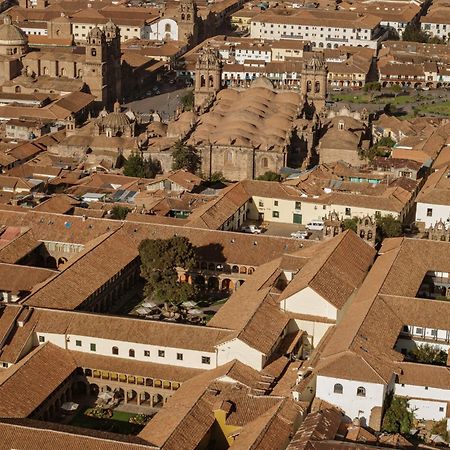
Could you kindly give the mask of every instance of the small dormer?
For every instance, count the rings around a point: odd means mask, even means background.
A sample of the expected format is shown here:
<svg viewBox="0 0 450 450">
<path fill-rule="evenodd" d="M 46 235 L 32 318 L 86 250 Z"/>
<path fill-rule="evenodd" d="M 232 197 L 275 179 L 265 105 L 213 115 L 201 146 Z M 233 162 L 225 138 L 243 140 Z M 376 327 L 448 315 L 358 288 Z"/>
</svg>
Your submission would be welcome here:
<svg viewBox="0 0 450 450">
<path fill-rule="evenodd" d="M 339 121 L 338 124 L 338 130 L 343 130 L 345 129 L 345 125 L 344 121 Z"/>
</svg>

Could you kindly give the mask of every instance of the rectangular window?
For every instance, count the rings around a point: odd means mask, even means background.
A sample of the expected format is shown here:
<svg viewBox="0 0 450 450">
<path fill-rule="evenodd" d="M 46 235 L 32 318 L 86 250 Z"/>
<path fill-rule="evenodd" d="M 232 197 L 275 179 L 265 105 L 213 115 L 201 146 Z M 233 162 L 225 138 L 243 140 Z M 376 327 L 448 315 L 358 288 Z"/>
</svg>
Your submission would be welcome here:
<svg viewBox="0 0 450 450">
<path fill-rule="evenodd" d="M 274 206 L 278 206 L 278 201 L 276 200 L 274 200 Z"/>
<path fill-rule="evenodd" d="M 264 205 L 263 201 L 259 201 L 258 205 L 259 203 L 259 207 L 264 207 Z"/>
<path fill-rule="evenodd" d="M 427 215 L 428 217 L 432 217 L 433 212 L 432 208 L 427 208 Z"/>
<path fill-rule="evenodd" d="M 277 218 L 279 218 L 279 212 L 277 211 L 273 211 L 272 213 L 272 217 Z"/>
<path fill-rule="evenodd" d="M 431 331 L 431 335 L 435 337 L 437 337 L 438 330 L 436 329 L 432 329 Z"/>
<path fill-rule="evenodd" d="M 210 364 L 210 357 L 202 356 L 202 364 Z"/>
<path fill-rule="evenodd" d="M 81 340 L 77 340 L 76 339 L 75 344 L 77 347 L 81 347 L 82 346 L 82 342 Z"/>
<path fill-rule="evenodd" d="M 158 350 L 158 356 L 163 358 L 164 356 L 165 358 L 165 351 L 163 350 Z"/>
<path fill-rule="evenodd" d="M 181 353 L 177 353 L 177 360 L 181 360 L 182 362 L 183 358 L 183 354 Z"/>
<path fill-rule="evenodd" d="M 295 202 L 295 209 L 296 209 L 300 210 L 301 208 L 301 202 Z"/>
<path fill-rule="evenodd" d="M 415 332 L 417 334 L 423 334 L 423 328 L 416 327 Z"/>
<path fill-rule="evenodd" d="M 2 364 L 3 369 L 4 368 L 8 368 L 8 363 L 4 362 Z"/>
<path fill-rule="evenodd" d="M 39 336 L 39 342 L 45 342 L 45 337 L 43 336 Z"/>
<path fill-rule="evenodd" d="M 345 208 L 345 215 L 350 216 L 351 214 L 351 208 Z"/>
<path fill-rule="evenodd" d="M 96 345 L 95 343 L 91 343 L 90 345 L 90 349 L 92 352 L 96 352 Z"/>
<path fill-rule="evenodd" d="M 149 350 L 145 350 L 144 352 L 144 356 L 146 357 L 150 357 L 150 351 Z"/>
<path fill-rule="evenodd" d="M 444 407 L 439 407 L 439 412 L 444 412 Z"/>
</svg>

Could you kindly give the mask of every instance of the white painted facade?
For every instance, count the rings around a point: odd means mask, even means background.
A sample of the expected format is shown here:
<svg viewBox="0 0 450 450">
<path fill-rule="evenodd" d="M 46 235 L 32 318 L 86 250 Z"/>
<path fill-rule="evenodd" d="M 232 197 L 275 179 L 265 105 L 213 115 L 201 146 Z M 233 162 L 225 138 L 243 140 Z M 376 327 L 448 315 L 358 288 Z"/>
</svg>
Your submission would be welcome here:
<svg viewBox="0 0 450 450">
<path fill-rule="evenodd" d="M 283 300 L 281 306 L 283 310 L 295 313 L 323 317 L 327 319 L 336 320 L 338 312 L 337 308 L 330 304 L 330 303 L 308 286 L 302 290 Z"/>
<path fill-rule="evenodd" d="M 311 339 L 311 343 L 313 347 L 317 347 L 323 337 L 327 331 L 333 324 L 331 323 L 319 322 L 311 320 L 295 319 L 295 323 L 299 329 L 305 331 Z"/>
<path fill-rule="evenodd" d="M 144 26 L 142 30 L 140 38 L 142 39 L 155 40 L 157 41 L 178 40 L 178 26 L 177 22 L 173 19 L 169 18 L 162 18 L 158 20 Z"/>
<path fill-rule="evenodd" d="M 265 355 L 261 352 L 251 347 L 239 339 L 235 338 L 235 339 L 223 343 L 217 346 L 217 365 L 219 366 L 227 363 L 235 359 L 243 362 L 258 371 L 262 370 L 265 362 Z"/>
<path fill-rule="evenodd" d="M 421 21 L 421 29 L 428 34 L 433 37 L 438 37 L 438 38 L 447 40 L 450 32 L 450 24 L 445 22 L 439 23 L 428 21 L 426 15 Z"/>
<path fill-rule="evenodd" d="M 439 221 L 441 220 L 446 223 L 448 228 L 450 225 L 450 200 L 448 204 L 436 204 L 417 202 L 416 211 L 416 222 L 423 222 L 426 228 L 433 226 Z"/>
<path fill-rule="evenodd" d="M 408 404 L 410 410 L 414 411 L 415 417 L 420 420 L 428 420 L 439 421 L 446 418 L 447 404 L 445 401 L 430 401 L 422 399 L 409 398 Z"/>
<path fill-rule="evenodd" d="M 350 419 L 359 418 L 366 424 L 368 424 L 373 407 L 382 407 L 387 390 L 387 386 L 383 384 L 372 383 L 366 382 L 327 377 L 318 374 L 317 378 L 316 397 L 328 402 L 342 409 Z M 342 393 L 335 393 L 335 385 L 342 385 Z M 358 395 L 358 388 L 365 388 L 365 396 Z"/>
<path fill-rule="evenodd" d="M 379 34 L 380 29 L 378 25 L 372 28 L 357 28 L 343 27 L 339 25 L 333 27 L 329 27 L 311 22 L 310 24 L 294 23 L 290 21 L 284 21 L 281 14 L 278 22 L 266 22 L 262 19 L 258 20 L 253 19 L 251 23 L 250 36 L 252 38 L 281 40 L 279 39 L 296 39 L 310 41 L 312 47 L 321 48 L 336 48 L 343 45 L 367 47 L 377 49 L 381 40 Z"/>
<path fill-rule="evenodd" d="M 122 358 L 141 361 L 189 368 L 202 369 L 212 369 L 217 367 L 217 363 L 216 352 L 211 352 L 192 350 L 188 348 L 182 349 L 131 342 L 120 341 L 87 336 L 68 335 L 44 333 L 39 332 L 37 333 L 39 345 L 48 341 L 62 348 L 70 350 L 96 354 L 104 356 Z M 113 347 L 117 347 L 118 352 L 116 356 L 113 352 Z M 206 363 L 204 358 L 209 358 L 209 363 Z M 130 354 L 130 349 L 135 352 Z"/>
<path fill-rule="evenodd" d="M 393 217 L 402 219 L 408 207 L 400 213 L 396 211 L 382 210 L 378 210 L 361 206 L 354 206 L 334 203 L 329 204 L 319 200 L 315 201 L 313 197 L 305 197 L 299 196 L 296 200 L 261 197 L 256 195 L 252 197 L 253 203 L 249 210 L 249 218 L 257 220 L 262 213 L 263 220 L 269 222 L 306 224 L 315 220 L 321 220 L 332 212 L 336 212 L 341 219 L 351 218 L 355 217 L 362 218 L 368 215 L 373 217 L 377 214 L 383 216 L 392 215 Z M 297 223 L 295 220 L 301 220 Z"/>
</svg>

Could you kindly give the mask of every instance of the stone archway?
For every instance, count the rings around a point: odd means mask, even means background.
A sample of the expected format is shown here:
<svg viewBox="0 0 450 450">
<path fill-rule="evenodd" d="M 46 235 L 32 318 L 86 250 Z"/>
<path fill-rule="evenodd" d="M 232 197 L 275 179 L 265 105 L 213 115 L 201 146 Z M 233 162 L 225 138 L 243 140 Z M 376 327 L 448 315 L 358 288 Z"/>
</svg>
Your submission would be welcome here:
<svg viewBox="0 0 450 450">
<path fill-rule="evenodd" d="M 219 281 L 217 277 L 211 277 L 208 279 L 208 283 L 207 285 L 209 290 L 218 290 L 219 288 Z"/>
</svg>

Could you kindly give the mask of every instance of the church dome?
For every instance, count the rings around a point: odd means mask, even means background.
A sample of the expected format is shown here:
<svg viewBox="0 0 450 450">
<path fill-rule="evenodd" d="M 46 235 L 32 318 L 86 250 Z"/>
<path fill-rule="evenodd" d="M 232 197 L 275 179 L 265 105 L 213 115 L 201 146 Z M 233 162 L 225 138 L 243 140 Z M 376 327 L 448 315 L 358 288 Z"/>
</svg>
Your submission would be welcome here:
<svg viewBox="0 0 450 450">
<path fill-rule="evenodd" d="M 108 133 L 108 129 L 111 136 L 116 136 L 118 132 L 120 135 L 127 134 L 127 132 L 131 133 L 132 128 L 132 124 L 130 119 L 126 114 L 121 112 L 121 106 L 119 102 L 114 103 L 114 111 L 99 119 L 98 123 L 103 130 Z"/>
<path fill-rule="evenodd" d="M 251 87 L 259 87 L 266 88 L 272 90 L 273 90 L 274 87 L 272 82 L 266 77 L 265 76 L 261 76 L 257 78 L 251 83 Z"/>
<path fill-rule="evenodd" d="M 28 39 L 24 31 L 18 27 L 12 24 L 11 16 L 7 15 L 4 18 L 4 23 L 0 27 L 0 45 L 5 46 L 18 46 L 27 45 Z"/>
</svg>

